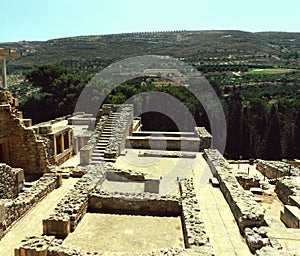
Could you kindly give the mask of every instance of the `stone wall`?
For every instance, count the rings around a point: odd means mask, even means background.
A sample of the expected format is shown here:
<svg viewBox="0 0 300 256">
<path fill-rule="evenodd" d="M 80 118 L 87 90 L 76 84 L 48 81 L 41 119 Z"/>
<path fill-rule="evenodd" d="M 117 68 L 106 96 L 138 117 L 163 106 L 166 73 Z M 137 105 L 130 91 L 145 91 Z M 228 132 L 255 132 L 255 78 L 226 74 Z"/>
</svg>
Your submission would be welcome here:
<svg viewBox="0 0 300 256">
<path fill-rule="evenodd" d="M 182 206 L 182 220 L 184 232 L 185 242 L 187 248 L 197 248 L 199 247 L 205 251 L 212 253 L 212 248 L 209 242 L 208 236 L 206 235 L 204 223 L 200 217 L 200 210 L 194 189 L 193 181 L 191 178 L 186 180 L 180 180 L 180 187 Z"/>
<path fill-rule="evenodd" d="M 300 169 L 286 163 L 278 161 L 270 161 L 262 160 L 258 159 L 256 167 L 258 171 L 259 171 L 265 176 L 271 179 L 277 179 L 286 176 L 300 176 Z"/>
<path fill-rule="evenodd" d="M 181 212 L 181 207 L 179 198 L 175 196 L 169 196 L 167 195 L 163 196 L 151 193 L 126 193 L 116 192 L 110 193 L 105 191 L 101 191 L 101 187 L 99 187 L 89 195 L 89 211 L 93 212 L 116 213 L 124 213 L 133 214 L 163 216 L 180 216 Z"/>
<path fill-rule="evenodd" d="M 15 102 L 11 94 L 7 91 L 0 91 L 0 99 L 1 103 L 0 108 L 0 132 L 1 138 L 5 138 L 7 141 L 8 155 L 7 164 L 13 167 L 19 167 L 24 169 L 25 173 L 39 173 L 48 172 L 50 164 L 48 160 L 48 154 L 46 150 L 48 139 L 39 138 L 34 130 L 25 126 L 21 118 L 19 113 L 13 104 Z M 6 102 L 2 101 L 6 100 Z"/>
<path fill-rule="evenodd" d="M 276 192 L 279 199 L 285 204 L 291 204 L 290 200 L 290 196 L 300 196 L 300 178 L 290 177 L 284 177 L 278 181 L 275 188 L 275 192 Z"/>
<path fill-rule="evenodd" d="M 205 149 L 204 152 L 204 156 L 213 173 L 217 178 L 220 184 L 220 188 L 229 205 L 234 216 L 240 229 L 241 233 L 243 233 L 246 227 L 260 227 L 264 222 L 264 212 L 262 208 L 253 200 L 249 196 L 241 186 L 233 174 L 232 170 L 225 158 L 220 154 L 218 150 L 210 149 Z"/>
<path fill-rule="evenodd" d="M 88 252 L 80 249 L 74 248 L 70 248 L 62 245 L 62 240 L 56 239 L 52 236 L 31 236 L 33 237 L 28 237 L 23 240 L 19 247 L 15 249 L 15 256 L 78 256 L 99 255 L 122 256 L 163 256 L 174 256 L 178 255 L 185 256 L 212 256 L 212 254 L 210 253 L 193 250 L 188 249 L 176 248 L 165 248 L 153 251 L 148 253 L 134 252 Z"/>
<path fill-rule="evenodd" d="M 266 229 L 262 227 L 258 228 L 254 227 L 255 228 L 246 228 L 245 231 L 245 236 L 247 244 L 250 250 L 253 254 L 258 250 L 259 250 L 264 247 L 271 247 L 277 250 L 282 250 L 282 246 L 279 243 L 277 239 L 273 237 L 269 237 Z"/>
<path fill-rule="evenodd" d="M 210 133 L 204 128 L 206 127 L 195 127 L 195 130 L 196 136 L 197 134 L 200 139 L 200 151 L 204 151 L 203 150 L 211 147 L 211 143 L 212 137 Z"/>
<path fill-rule="evenodd" d="M 70 190 L 58 204 L 54 211 L 48 218 L 43 220 L 43 230 L 44 234 L 49 235 L 53 235 L 57 237 L 66 237 L 70 232 L 74 231 L 80 221 L 83 217 L 87 211 L 88 207 L 88 195 L 95 187 L 103 182 L 105 178 L 106 167 L 103 165 L 97 165 L 93 166 L 88 166 L 84 168 L 80 168 L 86 173 L 75 185 L 74 188 Z"/>
<path fill-rule="evenodd" d="M 23 169 L 19 168 L 12 168 L 5 164 L 1 164 L 0 162 L 0 199 L 13 199 L 17 197 L 18 193 L 22 190 L 24 183 L 24 173 Z"/>
<path fill-rule="evenodd" d="M 236 177 L 237 180 L 242 187 L 246 190 L 250 190 L 250 188 L 256 187 L 256 188 L 260 187 L 260 179 L 256 176 L 250 176 L 247 174 L 242 173 L 238 173 Z"/>
<path fill-rule="evenodd" d="M 13 223 L 25 214 L 31 207 L 37 203 L 49 193 L 60 185 L 61 176 L 54 174 L 44 174 L 33 186 L 26 190 L 20 193 L 15 199 L 11 199 L 1 200 L 4 204 L 5 208 L 5 217 L 2 223 L 0 223 L 0 239 L 4 234 L 5 230 L 10 227 L 12 223 Z"/>
<path fill-rule="evenodd" d="M 131 132 L 131 126 L 133 118 L 133 105 L 129 104 L 124 104 L 119 106 L 117 113 L 118 115 L 119 116 L 113 119 L 113 124 L 112 129 L 111 131 L 112 135 L 109 140 L 108 144 L 105 149 L 104 156 L 106 158 L 116 158 L 125 147 L 126 142 L 126 138 Z"/>
</svg>

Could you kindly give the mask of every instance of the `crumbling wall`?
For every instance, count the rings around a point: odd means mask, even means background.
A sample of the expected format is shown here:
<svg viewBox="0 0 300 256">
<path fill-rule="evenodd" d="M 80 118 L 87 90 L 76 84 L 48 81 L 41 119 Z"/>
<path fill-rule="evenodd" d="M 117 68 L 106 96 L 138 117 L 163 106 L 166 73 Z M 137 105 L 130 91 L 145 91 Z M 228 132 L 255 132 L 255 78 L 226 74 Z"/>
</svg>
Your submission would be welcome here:
<svg viewBox="0 0 300 256">
<path fill-rule="evenodd" d="M 280 179 L 277 183 L 275 188 L 275 192 L 276 192 L 279 199 L 285 204 L 291 204 L 290 201 L 290 196 L 300 196 L 300 178 L 298 182 L 297 179 L 293 177 L 287 177 Z"/>
<path fill-rule="evenodd" d="M 22 169 L 18 168 L 12 168 L 5 164 L 1 164 L 0 162 L 0 199 L 13 199 L 17 197 L 18 193 L 22 190 L 24 183 L 24 173 Z"/>
<path fill-rule="evenodd" d="M 273 179 L 277 179 L 286 176 L 300 176 L 300 169 L 293 166 L 289 164 L 279 161 L 270 161 L 262 160 L 258 159 L 257 162 L 256 169 L 262 173 L 262 174 L 268 178 Z"/>
<path fill-rule="evenodd" d="M 1 218 L 0 221 L 0 239 L 4 234 L 5 230 L 6 230 L 17 220 L 22 216 L 34 205 L 56 188 L 60 186 L 60 182 L 61 176 L 54 174 L 48 174 L 44 174 L 31 188 L 21 192 L 15 199 L 11 199 L 1 200 L 0 201 L 4 207 L 4 215 L 1 223 Z"/>
<path fill-rule="evenodd" d="M 24 169 L 25 173 L 44 173 L 49 171 L 49 167 L 48 154 L 46 150 L 46 146 L 48 142 L 48 140 L 42 138 L 38 138 L 35 132 L 32 128 L 25 127 L 20 114 L 15 107 L 14 103 L 14 99 L 8 91 L 0 91 L 0 98 L 1 102 L 0 109 L 0 132 L 1 137 L 7 138 L 8 148 L 8 164 L 13 167 L 19 167 Z M 6 100 L 5 102 L 2 100 Z"/>
<path fill-rule="evenodd" d="M 204 152 L 204 156 L 213 173 L 217 178 L 220 184 L 220 188 L 227 202 L 228 203 L 235 218 L 242 234 L 246 227 L 259 227 L 263 225 L 264 221 L 264 211 L 255 201 L 251 199 L 238 182 L 233 173 L 228 163 L 224 157 L 220 154 L 218 150 L 212 149 L 205 149 Z"/>
<path fill-rule="evenodd" d="M 75 185 L 74 188 L 70 190 L 58 204 L 54 211 L 48 218 L 43 220 L 43 230 L 44 234 L 49 235 L 53 235 L 57 237 L 62 238 L 66 237 L 69 233 L 75 230 L 78 224 L 83 217 L 87 211 L 88 207 L 88 195 L 97 185 L 102 184 L 105 178 L 106 167 L 103 163 L 103 165 L 88 166 L 84 168 L 80 168 L 86 173 Z"/>
<path fill-rule="evenodd" d="M 99 186 L 89 197 L 89 205 L 90 211 L 95 212 L 106 212 L 113 213 L 117 212 L 144 214 L 159 216 L 159 215 L 166 216 L 179 216 L 181 212 L 181 207 L 179 198 L 175 196 L 161 196 L 156 194 L 148 193 L 127 193 L 117 192 L 111 193 L 103 191 L 102 192 Z"/>
<path fill-rule="evenodd" d="M 180 181 L 180 186 L 182 209 L 182 218 L 184 233 L 185 240 L 185 244 L 187 248 L 200 249 L 199 256 L 201 251 L 205 251 L 208 252 L 208 255 L 212 254 L 213 249 L 210 243 L 209 244 L 209 239 L 205 231 L 205 227 L 203 222 L 200 217 L 200 210 L 196 196 L 194 188 L 193 179 L 189 179 Z"/>
</svg>

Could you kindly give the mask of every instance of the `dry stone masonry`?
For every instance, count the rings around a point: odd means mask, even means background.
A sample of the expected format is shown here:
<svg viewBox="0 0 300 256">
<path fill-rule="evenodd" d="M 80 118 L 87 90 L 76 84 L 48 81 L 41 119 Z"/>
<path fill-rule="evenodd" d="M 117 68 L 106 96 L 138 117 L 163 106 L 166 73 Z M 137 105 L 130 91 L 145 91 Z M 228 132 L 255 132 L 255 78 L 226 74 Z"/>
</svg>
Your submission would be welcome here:
<svg viewBox="0 0 300 256">
<path fill-rule="evenodd" d="M 259 171 L 265 176 L 270 179 L 277 179 L 286 176 L 300 176 L 300 169 L 292 166 L 292 165 L 283 162 L 277 161 L 270 161 L 262 160 L 258 159 L 256 167 L 258 171 Z"/>
<path fill-rule="evenodd" d="M 106 171 L 104 165 L 92 166 L 94 167 L 88 166 L 82 169 L 86 174 L 75 184 L 74 188 L 69 191 L 65 196 L 58 204 L 54 211 L 47 219 L 43 220 L 43 233 L 47 235 L 53 235 L 57 237 L 66 237 L 70 232 L 74 231 L 79 222 L 87 211 L 88 207 L 88 195 L 96 186 L 104 181 Z"/>
<path fill-rule="evenodd" d="M 240 229 L 241 233 L 243 233 L 246 227 L 260 227 L 264 222 L 264 210 L 253 200 L 249 196 L 238 182 L 234 175 L 232 170 L 225 158 L 220 154 L 218 150 L 212 149 L 205 149 L 204 152 L 204 156 L 206 160 L 212 171 L 217 178 L 220 184 L 220 188 L 230 207 L 237 222 Z"/>
<path fill-rule="evenodd" d="M 184 228 L 185 243 L 187 248 L 201 247 L 205 251 L 212 253 L 212 248 L 209 242 L 209 238 L 206 234 L 204 224 L 200 217 L 200 210 L 194 189 L 193 181 L 194 180 L 190 179 L 180 181 L 180 186 L 182 205 L 182 220 Z"/>
<path fill-rule="evenodd" d="M 91 212 L 114 213 L 118 213 L 122 212 L 124 213 L 144 215 L 167 216 L 180 216 L 181 212 L 181 206 L 179 197 L 168 195 L 160 195 L 149 193 L 128 193 L 114 192 L 110 193 L 102 190 L 99 186 L 94 192 L 90 194 L 89 199 L 89 209 Z"/>
<path fill-rule="evenodd" d="M 0 200 L 0 209 L 1 207 L 1 202 L 4 207 L 4 211 L 5 215 L 0 220 L 2 219 L 2 222 L 0 224 L 0 238 L 3 236 L 5 231 L 17 220 L 21 217 L 34 205 L 44 198 L 48 194 L 56 188 L 60 186 L 61 182 L 61 176 L 54 174 L 48 173 L 45 174 L 36 182 L 30 187 L 18 194 L 18 196 L 14 199 L 6 199 Z"/>
<path fill-rule="evenodd" d="M 48 153 L 46 149 L 48 140 L 42 137 L 38 137 L 34 129 L 26 126 L 22 118 L 22 113 L 16 110 L 17 102 L 12 96 L 10 92 L 0 90 L 0 142 L 4 151 L 4 162 L 13 167 L 19 167 L 24 169 L 25 173 L 29 172 L 34 173 L 48 172 L 50 163 L 48 159 Z"/>
<path fill-rule="evenodd" d="M 19 192 L 23 189 L 24 183 L 24 173 L 23 169 L 19 168 L 12 168 L 9 166 L 5 164 L 0 163 L 0 198 L 3 199 L 12 199 L 16 198 Z"/>
</svg>

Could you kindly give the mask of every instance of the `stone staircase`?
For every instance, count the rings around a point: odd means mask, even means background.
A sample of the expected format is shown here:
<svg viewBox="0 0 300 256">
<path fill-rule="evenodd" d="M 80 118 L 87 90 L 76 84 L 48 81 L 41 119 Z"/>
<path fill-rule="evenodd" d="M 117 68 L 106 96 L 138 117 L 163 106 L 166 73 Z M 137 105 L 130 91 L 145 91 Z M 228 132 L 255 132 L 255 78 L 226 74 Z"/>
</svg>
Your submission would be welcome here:
<svg viewBox="0 0 300 256">
<path fill-rule="evenodd" d="M 105 158 L 104 155 L 105 150 L 107 146 L 112 135 L 112 131 L 114 120 L 118 118 L 120 113 L 116 112 L 112 112 L 107 120 L 104 127 L 97 141 L 96 147 L 95 148 L 92 154 L 91 160 L 91 164 L 97 164 L 101 162 L 101 161 L 114 162 L 115 162 L 116 159 L 112 158 Z"/>
</svg>

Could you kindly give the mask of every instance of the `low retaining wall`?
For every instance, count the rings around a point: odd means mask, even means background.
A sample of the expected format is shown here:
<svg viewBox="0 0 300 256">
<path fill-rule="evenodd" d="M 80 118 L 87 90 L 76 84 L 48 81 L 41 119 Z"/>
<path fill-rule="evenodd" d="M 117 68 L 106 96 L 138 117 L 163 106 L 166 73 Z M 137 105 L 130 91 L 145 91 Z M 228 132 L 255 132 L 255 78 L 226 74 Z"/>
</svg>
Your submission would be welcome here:
<svg viewBox="0 0 300 256">
<path fill-rule="evenodd" d="M 170 255 L 193 256 L 213 256 L 209 253 L 204 253 L 197 251 L 188 249 L 176 248 L 166 248 L 153 251 L 148 253 L 134 252 L 87 252 L 80 249 L 71 248 L 62 246 L 62 240 L 56 239 L 52 236 L 34 236 L 25 238 L 19 247 L 15 249 L 15 256 L 78 256 L 102 255 L 119 256 L 155 256 Z"/>
<path fill-rule="evenodd" d="M 234 216 L 236 220 L 242 234 L 243 234 L 246 227 L 261 227 L 264 223 L 264 210 L 253 200 L 249 196 L 240 185 L 235 177 L 232 172 L 231 168 L 226 160 L 217 150 L 211 149 L 205 149 L 204 152 L 204 157 L 206 160 L 212 171 L 217 178 L 220 184 L 220 188 L 229 205 Z"/>
<path fill-rule="evenodd" d="M 88 195 L 95 187 L 103 182 L 105 178 L 105 174 L 106 168 L 104 165 L 97 165 L 93 166 L 88 166 L 85 168 L 83 168 L 86 173 L 75 185 L 73 190 L 72 188 L 65 196 L 57 205 L 54 212 L 48 218 L 43 220 L 43 233 L 47 235 L 53 235 L 60 238 L 66 237 L 70 232 L 74 231 L 79 222 L 82 218 L 86 212 L 88 208 Z"/>
<path fill-rule="evenodd" d="M 116 213 L 124 213 L 144 215 L 167 216 L 180 216 L 181 212 L 181 206 L 180 199 L 175 196 L 161 196 L 156 194 L 148 193 L 122 193 L 118 192 L 110 193 L 103 191 L 101 191 L 101 188 L 97 188 L 94 192 L 90 194 L 89 199 L 89 211 L 93 212 Z"/>
<path fill-rule="evenodd" d="M 209 239 L 205 231 L 205 227 L 203 222 L 200 217 L 200 210 L 194 189 L 193 181 L 191 178 L 186 180 L 181 180 L 179 184 L 180 184 L 181 197 L 182 205 L 182 220 L 185 240 L 185 244 L 187 248 L 197 248 L 207 252 L 207 253 L 212 254 L 213 249 L 210 243 L 209 244 Z M 198 251 L 200 256 L 201 251 Z"/>
<path fill-rule="evenodd" d="M 37 183 L 27 190 L 23 192 L 19 193 L 18 197 L 12 200 L 1 200 L 4 204 L 5 212 L 5 216 L 4 220 L 0 224 L 0 239 L 4 234 L 5 230 L 6 230 L 17 220 L 21 217 L 33 206 L 37 203 L 41 201 L 44 197 L 56 188 L 60 186 L 61 176 L 54 174 L 44 174 L 37 182 Z"/>
<path fill-rule="evenodd" d="M 260 187 L 260 179 L 256 176 L 250 176 L 247 174 L 238 174 L 236 177 L 237 180 L 242 187 L 246 190 L 250 190 L 250 188 L 256 187 L 256 188 Z"/>
<path fill-rule="evenodd" d="M 284 178 L 279 180 L 276 185 L 275 190 L 279 199 L 285 204 L 291 204 L 290 200 L 290 196 L 300 196 L 300 178 L 297 179 L 292 177 L 286 177 Z"/>
<path fill-rule="evenodd" d="M 261 172 L 262 174 L 268 178 L 273 179 L 277 179 L 286 176 L 300 176 L 300 169 L 296 168 L 289 164 L 283 162 L 277 161 L 271 161 L 261 160 L 259 159 L 256 166 L 257 170 Z"/>
<path fill-rule="evenodd" d="M 19 168 L 13 168 L 5 164 L 0 164 L 0 199 L 12 199 L 16 198 L 18 194 L 22 189 L 24 184 L 24 180 L 25 178 L 23 169 Z"/>
</svg>

